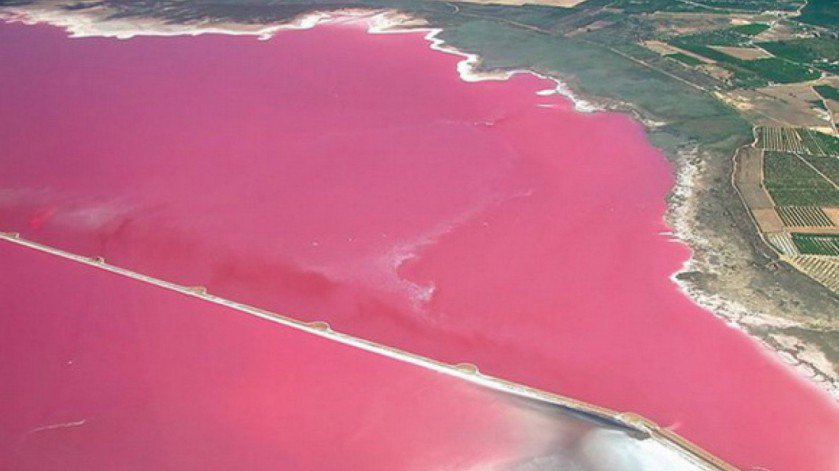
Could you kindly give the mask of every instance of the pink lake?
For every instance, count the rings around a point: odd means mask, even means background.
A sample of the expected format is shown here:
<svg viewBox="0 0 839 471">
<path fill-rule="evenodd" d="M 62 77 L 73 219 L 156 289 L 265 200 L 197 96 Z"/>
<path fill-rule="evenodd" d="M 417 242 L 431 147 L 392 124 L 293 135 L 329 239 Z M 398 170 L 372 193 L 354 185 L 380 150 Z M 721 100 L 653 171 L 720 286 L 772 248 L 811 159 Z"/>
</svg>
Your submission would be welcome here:
<svg viewBox="0 0 839 471">
<path fill-rule="evenodd" d="M 625 430 L 564 413 L 561 409 L 488 390 L 446 375 L 318 337 L 204 301 L 5 242 L 0 242 L 0 340 L 0 398 L 0 469 L 29 470 L 103 469 L 248 470 L 307 470 L 564 469 L 603 471 L 603 463 L 636 471 L 697 470 L 678 455 L 649 440 L 634 440 Z"/>
<path fill-rule="evenodd" d="M 802 380 L 752 340 L 689 301 L 668 278 L 690 256 L 687 248 L 664 235 L 665 196 L 673 184 L 672 169 L 631 118 L 615 113 L 579 114 L 563 97 L 535 95 L 554 84 L 525 74 L 506 81 L 466 83 L 455 72 L 459 57 L 430 50 L 422 34 L 369 35 L 360 24 L 321 26 L 308 31 L 282 32 L 269 41 L 227 36 L 115 39 L 69 39 L 57 28 L 0 25 L 0 229 L 80 254 L 104 257 L 112 264 L 186 285 L 205 285 L 212 293 L 306 320 L 324 320 L 338 330 L 450 363 L 473 362 L 484 372 L 623 411 L 636 412 L 672 429 L 736 465 L 777 470 L 830 469 L 838 466 L 839 414 L 832 400 Z"/>
</svg>

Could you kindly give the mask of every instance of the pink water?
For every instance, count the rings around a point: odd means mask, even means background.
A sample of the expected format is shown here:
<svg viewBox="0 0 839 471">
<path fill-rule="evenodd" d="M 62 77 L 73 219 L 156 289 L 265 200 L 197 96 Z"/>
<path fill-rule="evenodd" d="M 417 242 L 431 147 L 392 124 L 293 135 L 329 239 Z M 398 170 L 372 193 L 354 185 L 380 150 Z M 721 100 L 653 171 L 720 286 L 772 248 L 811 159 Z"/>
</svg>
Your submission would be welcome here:
<svg viewBox="0 0 839 471">
<path fill-rule="evenodd" d="M 230 470 L 238 469 L 309 470 L 397 470 L 460 469 L 493 466 L 508 470 L 547 462 L 597 471 L 596 462 L 605 458 L 649 463 L 645 469 L 677 465 L 678 461 L 646 453 L 628 436 L 552 410 L 493 392 L 438 373 L 330 341 L 205 302 L 0 241 L 0 259 L 6 268 L 0 272 L 0 354 L 0 412 L 0 469 L 17 470 L 117 469 Z"/>
<path fill-rule="evenodd" d="M 525 74 L 504 82 L 463 83 L 454 70 L 458 57 L 430 50 L 420 34 L 369 36 L 358 26 L 331 26 L 281 34 L 266 43 L 239 37 L 72 39 L 49 27 L 0 26 L 0 163 L 0 230 L 16 230 L 33 239 L 183 284 L 207 286 L 210 292 L 308 320 L 326 320 L 336 329 L 452 363 L 473 362 L 483 371 L 620 410 L 637 412 L 665 425 L 739 466 L 761 466 L 774 470 L 830 469 L 838 464 L 839 414 L 831 400 L 788 370 L 753 341 L 690 302 L 669 279 L 690 253 L 664 235 L 665 196 L 673 182 L 670 166 L 647 141 L 642 128 L 626 116 L 610 113 L 581 114 L 562 98 L 536 96 L 551 83 Z"/>
</svg>

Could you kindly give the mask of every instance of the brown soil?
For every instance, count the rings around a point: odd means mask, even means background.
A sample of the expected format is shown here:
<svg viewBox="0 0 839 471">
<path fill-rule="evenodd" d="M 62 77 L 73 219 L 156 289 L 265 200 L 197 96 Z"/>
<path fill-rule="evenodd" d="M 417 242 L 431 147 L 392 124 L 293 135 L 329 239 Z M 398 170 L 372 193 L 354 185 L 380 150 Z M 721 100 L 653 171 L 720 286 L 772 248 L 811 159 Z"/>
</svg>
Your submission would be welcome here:
<svg viewBox="0 0 839 471">
<path fill-rule="evenodd" d="M 760 48 L 742 47 L 714 46 L 708 46 L 711 48 L 733 57 L 744 60 L 754 60 L 756 59 L 772 57 L 772 55 L 766 51 Z"/>
<path fill-rule="evenodd" d="M 753 216 L 761 231 L 766 232 L 777 232 L 783 230 L 784 226 L 783 222 L 776 212 L 774 208 L 766 208 L 762 209 L 752 209 L 751 211 Z"/>
<path fill-rule="evenodd" d="M 823 207 L 821 208 L 824 212 L 830 219 L 834 225 L 839 226 L 839 207 Z"/>
<path fill-rule="evenodd" d="M 755 125 L 801 127 L 830 127 L 830 121 L 825 118 L 824 113 L 816 108 L 811 102 L 820 100 L 820 96 L 815 93 L 810 84 L 790 84 L 788 85 L 776 85 L 753 90 L 737 90 L 726 93 L 730 98 L 749 103 L 748 110 L 743 112 Z"/>
<path fill-rule="evenodd" d="M 679 48 L 661 41 L 650 40 L 643 42 L 643 45 L 649 49 L 662 55 L 679 53 L 687 55 L 705 63 L 715 63 L 713 60 Z"/>
<path fill-rule="evenodd" d="M 569 8 L 581 3 L 586 0 L 449 0 L 453 3 L 463 2 L 464 3 L 490 4 L 505 5 L 524 5 L 528 4 L 560 7 Z"/>
</svg>

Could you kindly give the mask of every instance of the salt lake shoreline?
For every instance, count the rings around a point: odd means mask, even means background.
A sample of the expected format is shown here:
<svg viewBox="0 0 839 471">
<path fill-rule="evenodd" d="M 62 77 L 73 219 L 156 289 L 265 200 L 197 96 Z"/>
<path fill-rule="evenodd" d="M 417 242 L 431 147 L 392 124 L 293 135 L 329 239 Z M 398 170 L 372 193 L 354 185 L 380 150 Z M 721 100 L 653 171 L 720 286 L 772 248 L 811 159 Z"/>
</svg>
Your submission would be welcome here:
<svg viewBox="0 0 839 471">
<path fill-rule="evenodd" d="M 543 92 L 560 94 L 572 102 L 576 110 L 582 112 L 610 111 L 628 113 L 649 132 L 665 124 L 648 119 L 629 102 L 605 102 L 595 97 L 583 97 L 560 78 L 558 73 L 523 69 L 482 71 L 480 55 L 461 51 L 447 44 L 439 35 L 445 30 L 430 26 L 426 21 L 394 10 L 367 10 L 349 9 L 310 12 L 287 22 L 271 25 L 231 23 L 211 23 L 195 25 L 165 24 L 155 19 L 106 19 L 103 11 L 101 17 L 82 14 L 71 11 L 53 11 L 48 8 L 9 7 L 6 14 L 0 13 L 0 20 L 50 24 L 64 29 L 72 37 L 105 37 L 128 39 L 138 36 L 172 36 L 214 34 L 254 36 L 264 41 L 285 30 L 309 29 L 326 22 L 339 20 L 366 21 L 369 34 L 425 33 L 430 49 L 462 57 L 456 68 L 463 81 L 506 80 L 517 74 L 529 74 L 554 82 L 555 88 Z M 755 312 L 734 299 L 708 290 L 689 281 L 680 275 L 698 272 L 715 274 L 717 269 L 699 254 L 713 253 L 714 244 L 694 227 L 701 190 L 702 169 L 696 164 L 699 150 L 694 148 L 680 151 L 675 156 L 662 151 L 674 167 L 675 181 L 668 198 L 668 209 L 664 217 L 674 239 L 691 249 L 691 255 L 679 270 L 671 275 L 671 279 L 686 296 L 703 309 L 725 321 L 729 326 L 744 332 L 775 354 L 773 359 L 791 365 L 802 379 L 834 398 L 839 398 L 839 379 L 831 363 L 813 364 L 797 357 L 798 343 L 782 349 L 756 334 L 754 327 L 764 325 L 797 326 L 796 322 L 783 316 Z"/>
</svg>

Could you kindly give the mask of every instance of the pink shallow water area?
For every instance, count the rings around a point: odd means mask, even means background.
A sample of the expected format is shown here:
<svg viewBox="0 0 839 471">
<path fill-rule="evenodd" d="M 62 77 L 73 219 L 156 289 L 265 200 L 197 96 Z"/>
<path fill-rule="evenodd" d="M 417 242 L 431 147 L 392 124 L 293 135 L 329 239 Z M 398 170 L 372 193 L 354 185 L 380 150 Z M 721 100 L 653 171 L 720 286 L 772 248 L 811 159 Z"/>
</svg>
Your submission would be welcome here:
<svg viewBox="0 0 839 471">
<path fill-rule="evenodd" d="M 5 380 L 0 383 L 0 469 L 30 470 L 105 469 L 280 469 L 284 470 L 571 469 L 602 471 L 604 462 L 631 470 L 694 469 L 687 461 L 648 440 L 633 439 L 627 431 L 568 414 L 557 408 L 488 390 L 440 373 L 364 351 L 187 296 L 5 242 L 0 242 L 0 311 L 0 373 Z"/>
<path fill-rule="evenodd" d="M 665 197 L 673 183 L 672 169 L 631 118 L 615 113 L 579 113 L 564 97 L 536 95 L 554 84 L 524 73 L 506 81 L 464 82 L 456 73 L 457 56 L 432 50 L 421 34 L 370 35 L 356 22 L 281 33 L 269 41 L 227 36 L 116 39 L 69 39 L 58 29 L 11 24 L 0 27 L 0 230 L 16 231 L 28 238 L 182 284 L 206 286 L 212 293 L 306 320 L 324 320 L 338 330 L 450 363 L 475 363 L 484 372 L 619 410 L 639 413 L 685 436 L 735 465 L 775 470 L 836 469 L 839 414 L 833 401 L 790 371 L 755 342 L 689 301 L 669 278 L 690 255 L 687 248 L 664 235 Z"/>
</svg>

